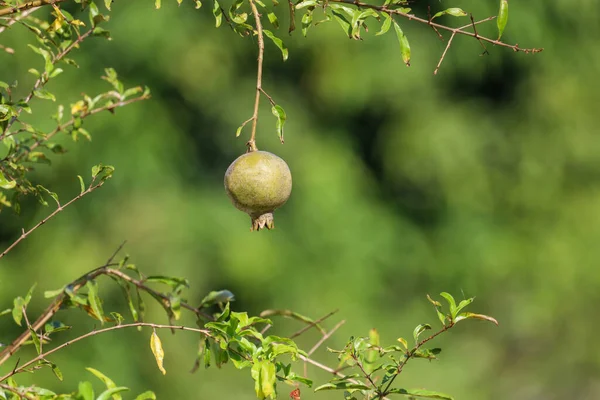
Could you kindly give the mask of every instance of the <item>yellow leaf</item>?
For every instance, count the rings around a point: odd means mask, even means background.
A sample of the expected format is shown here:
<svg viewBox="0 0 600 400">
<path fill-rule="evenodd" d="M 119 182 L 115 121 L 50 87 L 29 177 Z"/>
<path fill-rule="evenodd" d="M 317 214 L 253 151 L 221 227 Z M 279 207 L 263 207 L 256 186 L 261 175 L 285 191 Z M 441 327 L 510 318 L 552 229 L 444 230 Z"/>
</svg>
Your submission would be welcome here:
<svg viewBox="0 0 600 400">
<path fill-rule="evenodd" d="M 153 331 L 150 342 L 150 346 L 153 354 L 156 360 L 159 369 L 165 376 L 166 372 L 163 366 L 164 353 L 161 341 L 159 337 L 156 333 L 156 331 Z"/>
</svg>

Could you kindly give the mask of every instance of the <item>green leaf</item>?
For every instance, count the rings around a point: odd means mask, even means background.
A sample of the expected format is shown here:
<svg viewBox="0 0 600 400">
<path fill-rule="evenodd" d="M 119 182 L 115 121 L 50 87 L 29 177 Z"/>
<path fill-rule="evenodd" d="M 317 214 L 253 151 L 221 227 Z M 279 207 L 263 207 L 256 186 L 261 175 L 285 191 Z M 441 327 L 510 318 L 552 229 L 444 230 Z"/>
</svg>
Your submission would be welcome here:
<svg viewBox="0 0 600 400">
<path fill-rule="evenodd" d="M 23 308 L 26 304 L 25 299 L 24 300 L 21 296 L 15 298 L 13 302 L 14 306 L 12 310 L 13 319 L 17 325 L 21 326 L 21 322 L 23 317 Z"/>
<path fill-rule="evenodd" d="M 82 400 L 94 400 L 95 396 L 92 384 L 87 381 L 83 381 L 85 382 L 80 382 L 78 386 L 78 397 L 82 397 Z"/>
<path fill-rule="evenodd" d="M 107 30 L 101 27 L 95 27 L 92 32 L 92 35 L 96 37 L 104 37 L 108 39 L 110 39 L 111 38 L 110 31 Z"/>
<path fill-rule="evenodd" d="M 264 360 L 262 361 L 256 361 L 253 365 L 251 371 L 252 378 L 255 380 L 255 390 L 258 398 L 263 399 L 269 397 L 273 399 L 276 397 L 275 389 L 276 375 L 276 365 L 269 361 Z"/>
<path fill-rule="evenodd" d="M 222 20 L 222 16 L 223 16 L 221 8 L 219 3 L 217 0 L 213 0 L 213 13 L 216 22 L 215 25 L 217 28 L 221 26 Z"/>
<path fill-rule="evenodd" d="M 385 13 L 383 13 L 385 20 L 382 25 L 381 29 L 377 34 L 376 32 L 376 36 L 381 35 L 382 35 L 388 32 L 391 26 L 392 22 L 392 18 L 389 14 Z"/>
<path fill-rule="evenodd" d="M 86 370 L 87 370 L 93 374 L 104 383 L 109 390 L 117 388 L 114 382 L 109 378 L 105 375 L 99 371 L 93 368 L 87 366 Z M 113 400 L 122 400 L 121 396 L 115 392 L 112 397 Z"/>
<path fill-rule="evenodd" d="M 200 9 L 202 6 L 202 2 L 199 0 L 194 0 L 195 2 L 195 9 Z"/>
<path fill-rule="evenodd" d="M 63 72 L 64 72 L 62 68 L 56 68 L 49 74 L 49 78 L 53 78 L 59 75 Z"/>
<path fill-rule="evenodd" d="M 342 28 L 349 38 L 353 37 L 352 36 L 352 26 L 351 24 L 344 15 L 339 12 L 335 10 L 332 10 L 333 17 L 336 19 Z"/>
<path fill-rule="evenodd" d="M 279 138 L 282 144 L 284 143 L 284 133 L 283 129 L 286 119 L 286 114 L 284 110 L 281 106 L 277 105 L 273 106 L 272 107 L 272 114 L 276 117 L 277 117 L 276 127 L 276 131 Z"/>
<path fill-rule="evenodd" d="M 46 298 L 50 298 L 55 297 L 63 293 L 64 292 L 64 288 L 61 288 L 56 290 L 46 291 L 44 293 L 44 297 Z"/>
<path fill-rule="evenodd" d="M 315 7 L 319 5 L 317 0 L 306 0 L 296 4 L 295 9 L 298 10 L 304 8 L 311 7 Z"/>
<path fill-rule="evenodd" d="M 36 186 L 38 190 L 46 192 L 46 193 L 52 197 L 59 207 L 60 207 L 60 204 L 58 196 L 55 192 L 53 192 L 46 188 L 41 185 L 38 185 Z"/>
<path fill-rule="evenodd" d="M 408 66 L 410 66 L 410 62 L 411 54 L 410 46 L 407 38 L 404 34 L 398 23 L 394 20 L 394 26 L 400 46 L 402 56 L 404 63 Z"/>
<path fill-rule="evenodd" d="M 71 326 L 68 326 L 59 321 L 51 321 L 53 322 L 46 323 L 44 327 L 44 331 L 46 335 L 48 335 L 54 333 L 71 329 Z"/>
<path fill-rule="evenodd" d="M 134 399 L 136 400 L 156 400 L 156 396 L 154 392 L 150 391 L 147 391 L 139 395 Z"/>
<path fill-rule="evenodd" d="M 169 286 L 175 290 L 179 289 L 183 287 L 189 287 L 189 282 L 184 278 L 171 277 L 167 276 L 159 275 L 155 275 L 153 276 L 149 276 L 144 280 L 147 282 L 163 283 Z"/>
<path fill-rule="evenodd" d="M 452 295 L 446 292 L 441 292 L 440 295 L 445 298 L 449 305 L 449 310 L 453 320 L 456 316 L 456 312 L 457 308 L 455 300 Z"/>
<path fill-rule="evenodd" d="M 263 32 L 280 50 L 282 53 L 283 60 L 286 61 L 288 57 L 288 50 L 282 40 L 277 37 L 270 31 L 265 29 Z"/>
<path fill-rule="evenodd" d="M 497 20 L 498 34 L 498 39 L 499 41 L 502 36 L 508 21 L 508 0 L 501 0 L 500 3 L 500 7 L 498 16 Z"/>
<path fill-rule="evenodd" d="M 86 287 L 88 290 L 88 301 L 96 317 L 101 322 L 102 326 L 104 322 L 104 314 L 102 308 L 101 301 L 98 295 L 98 287 L 96 281 L 89 281 L 86 283 Z"/>
<path fill-rule="evenodd" d="M 432 329 L 430 325 L 428 324 L 420 324 L 414 329 L 413 334 L 413 335 L 415 342 L 418 342 L 418 338 L 425 330 L 429 330 Z"/>
<path fill-rule="evenodd" d="M 44 89 L 37 89 L 34 91 L 34 95 L 39 98 L 41 99 L 45 99 L 53 101 L 56 101 L 56 97 L 51 93 Z"/>
<path fill-rule="evenodd" d="M 359 9 L 354 12 L 352 19 L 352 36 L 356 39 L 360 39 L 360 28 L 362 27 L 365 20 L 367 18 L 370 16 L 375 18 L 379 18 L 379 14 L 372 9 L 368 9 L 363 11 Z"/>
<path fill-rule="evenodd" d="M 461 309 L 462 310 L 474 301 L 474 298 L 468 298 L 470 299 L 465 299 L 461 301 L 458 305 L 456 309 L 456 314 L 460 313 Z"/>
<path fill-rule="evenodd" d="M 111 9 L 111 5 L 113 1 L 114 0 L 104 0 L 104 4 L 106 8 L 110 11 Z"/>
<path fill-rule="evenodd" d="M 428 398 L 448 400 L 454 400 L 453 397 L 443 393 L 426 390 L 418 389 L 412 389 L 392 388 L 390 390 L 390 394 L 400 394 L 408 396 L 424 398 Z"/>
<path fill-rule="evenodd" d="M 160 9 L 161 7 L 161 0 L 155 0 L 155 7 L 156 9 Z"/>
<path fill-rule="evenodd" d="M 209 306 L 213 304 L 222 303 L 228 303 L 232 301 L 235 301 L 235 297 L 233 293 L 228 290 L 222 290 L 218 291 L 212 291 L 206 296 L 204 298 L 201 302 L 200 307 L 205 307 Z"/>
<path fill-rule="evenodd" d="M 439 12 L 434 15 L 431 19 L 432 20 L 436 18 L 447 14 L 452 16 L 459 17 L 465 16 L 469 15 L 466 12 L 459 8 L 449 8 L 447 9 Z"/>
<path fill-rule="evenodd" d="M 28 329 L 31 335 L 32 340 L 36 349 L 38 356 L 41 352 L 40 341 L 39 337 L 36 332 L 35 332 L 31 326 L 29 326 Z"/>
<path fill-rule="evenodd" d="M 78 177 L 80 184 L 80 194 L 82 194 L 86 191 L 85 186 L 83 179 L 79 174 Z"/>
<path fill-rule="evenodd" d="M 433 299 L 428 295 L 427 294 L 427 299 L 436 307 L 441 307 L 442 305 L 441 303 Z"/>
<path fill-rule="evenodd" d="M 370 390 L 369 386 L 362 384 L 343 381 L 342 382 L 328 383 L 322 385 L 314 389 L 315 392 L 319 391 L 328 390 Z"/>
<path fill-rule="evenodd" d="M 314 8 L 312 7 L 307 10 L 307 11 L 302 17 L 301 24 L 302 22 L 302 32 L 305 37 L 307 36 L 308 29 L 311 27 L 313 19 L 313 14 Z"/>
<path fill-rule="evenodd" d="M 2 172 L 1 170 L 0 172 L 0 187 L 4 189 L 13 189 L 16 185 L 16 181 L 14 180 L 10 180 L 10 181 L 6 178 Z"/>
<path fill-rule="evenodd" d="M 117 394 L 129 390 L 129 388 L 125 387 L 114 387 L 116 388 L 108 389 L 100 394 L 96 400 L 107 400 L 112 397 L 114 400 L 117 395 Z M 120 394 L 119 397 L 120 399 Z"/>
<path fill-rule="evenodd" d="M 57 378 L 61 381 L 63 381 L 63 375 L 61 371 L 56 364 L 51 363 L 50 368 L 51 366 L 52 371 Z"/>
</svg>

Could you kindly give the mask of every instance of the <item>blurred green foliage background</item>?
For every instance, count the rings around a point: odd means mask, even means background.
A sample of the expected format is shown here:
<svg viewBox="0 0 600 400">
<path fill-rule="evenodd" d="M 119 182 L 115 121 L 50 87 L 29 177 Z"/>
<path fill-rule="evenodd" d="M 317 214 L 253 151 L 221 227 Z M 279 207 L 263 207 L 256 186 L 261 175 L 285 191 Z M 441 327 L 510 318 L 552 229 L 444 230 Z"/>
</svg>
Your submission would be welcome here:
<svg viewBox="0 0 600 400">
<path fill-rule="evenodd" d="M 45 307 L 42 291 L 55 289 L 103 263 L 124 239 L 127 253 L 143 272 L 185 276 L 192 282 L 188 300 L 196 305 L 208 291 L 227 288 L 236 294 L 235 308 L 256 314 L 266 308 L 288 308 L 316 317 L 341 309 L 329 325 L 342 318 L 348 321 L 327 345 L 341 348 L 350 335 L 364 335 L 374 326 L 388 345 L 410 334 L 417 323 L 438 321 L 424 295 L 447 291 L 459 298 L 477 296 L 472 310 L 497 317 L 501 326 L 467 320 L 436 343 L 444 349 L 439 362 L 411 361 L 399 384 L 451 393 L 459 400 L 492 399 L 600 399 L 600 344 L 598 340 L 600 292 L 600 142 L 598 138 L 599 4 L 582 0 L 512 3 L 504 40 L 525 47 L 545 47 L 544 53 L 533 56 L 489 46 L 491 56 L 479 57 L 482 48 L 476 40 L 457 36 L 438 76 L 431 74 L 445 45 L 428 27 L 400 20 L 413 48 L 412 68 L 404 67 L 394 33 L 374 38 L 375 25 L 361 42 L 348 40 L 334 21 L 311 29 L 306 40 L 298 31 L 288 38 L 285 26 L 279 29 L 291 52 L 285 64 L 278 50 L 268 42 L 263 86 L 287 111 L 286 145 L 279 144 L 268 103 L 263 99 L 257 145 L 286 159 L 293 173 L 294 187 L 290 202 L 275 214 L 276 231 L 250 233 L 250 218 L 232 207 L 223 189 L 222 177 L 229 163 L 244 151 L 249 128 L 236 140 L 235 129 L 251 115 L 255 81 L 256 40 L 239 37 L 225 26 L 217 30 L 208 3 L 200 10 L 168 0 L 158 12 L 150 2 L 116 1 L 108 27 L 114 40 L 90 39 L 75 56 L 82 68 L 69 69 L 49 86 L 63 104 L 108 88 L 100 78 L 105 67 L 114 67 L 128 86 L 146 84 L 152 89 L 153 99 L 84 120 L 93 142 L 74 143 L 64 137 L 69 154 L 54 157 L 52 167 L 38 166 L 35 178 L 66 200 L 78 193 L 77 173 L 88 177 L 91 166 L 101 162 L 116 166 L 115 177 L 100 190 L 76 203 L 34 234 L 1 261 L 0 301 L 5 309 L 35 281 L 39 284 L 29 311 L 31 318 Z M 197 347 L 195 335 L 162 333 L 167 376 L 160 375 L 149 350 L 149 331 L 115 332 L 79 343 L 53 358 L 65 373 L 65 383 L 57 382 L 49 370 L 40 372 L 37 382 L 62 390 L 75 389 L 77 380 L 94 379 L 83 367 L 95 367 L 135 391 L 155 390 L 159 399 L 255 399 L 251 376 L 230 366 L 189 374 Z M 42 62 L 25 44 L 33 40 L 24 28 L 16 27 L 1 35 L 2 44 L 16 49 L 15 56 L 0 52 L 0 77 L 7 82 L 17 79 L 24 94 L 34 81 L 27 69 Z M 7 209 L 1 214 L 0 238 L 5 248 L 18 236 L 21 227 L 29 227 L 51 211 L 30 198 L 19 217 Z M 413 9 L 420 14 L 456 5 L 481 18 L 497 13 L 497 1 L 416 2 Z M 118 287 L 107 279 L 101 290 L 107 309 L 127 313 Z M 36 101 L 32 121 L 51 130 L 55 103 Z M 81 311 L 59 313 L 59 319 L 78 326 L 67 338 L 94 325 Z M 0 342 L 9 343 L 21 330 L 6 315 L 0 322 Z M 305 388 L 302 399 L 341 399 L 341 393 L 313 393 Z M 280 321 L 279 333 L 288 334 L 300 327 L 291 321 Z M 494 37 L 495 22 L 480 26 L 479 33 Z M 163 323 L 163 312 L 154 305 L 148 317 Z M 317 340 L 314 333 L 299 341 L 307 349 Z M 323 350 L 316 358 L 330 364 L 336 360 Z M 323 373 L 310 369 L 317 384 L 329 378 Z M 286 8 L 279 6 L 280 21 L 287 21 Z M 442 19 L 457 25 L 468 20 Z"/>
</svg>

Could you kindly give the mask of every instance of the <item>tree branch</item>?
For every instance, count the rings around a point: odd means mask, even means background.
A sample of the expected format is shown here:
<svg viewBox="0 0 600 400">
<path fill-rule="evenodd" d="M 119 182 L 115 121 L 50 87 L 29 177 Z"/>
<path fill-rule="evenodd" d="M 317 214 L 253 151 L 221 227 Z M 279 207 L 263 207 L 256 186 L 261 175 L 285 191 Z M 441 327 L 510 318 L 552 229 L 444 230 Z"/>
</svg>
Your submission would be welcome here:
<svg viewBox="0 0 600 400">
<path fill-rule="evenodd" d="M 169 301 L 169 297 L 145 285 L 142 280 L 137 280 L 122 272 L 116 269 L 110 268 L 119 265 L 112 262 L 117 253 L 115 252 L 104 265 L 93 270 L 67 285 L 75 293 L 84 286 L 88 282 L 102 275 L 114 276 L 122 279 L 136 286 L 146 292 L 167 302 Z M 42 328 L 59 310 L 61 306 L 68 296 L 64 292 L 59 295 L 53 301 L 31 326 L 32 330 L 36 331 Z M 31 336 L 31 330 L 27 329 L 16 339 L 0 353 L 0 366 L 15 353 Z M 200 309 L 192 306 L 184 302 L 181 302 L 181 307 L 193 312 L 198 316 L 209 320 L 213 320 L 212 316 L 208 315 Z M 123 245 L 118 248 L 121 249 Z"/>
<path fill-rule="evenodd" d="M 476 39 L 488 42 L 498 46 L 509 48 L 516 52 L 520 51 L 527 54 L 532 53 L 537 53 L 543 51 L 543 48 L 532 48 L 526 49 L 518 47 L 518 44 L 512 45 L 503 42 L 499 40 L 492 39 L 464 30 L 469 27 L 474 25 L 470 24 L 465 27 L 454 28 L 433 22 L 423 18 L 418 17 L 412 14 L 405 13 L 398 10 L 388 8 L 387 6 L 380 6 L 369 4 L 356 0 L 327 0 L 334 3 L 341 3 L 353 5 L 360 8 L 368 8 L 387 13 L 391 15 L 397 15 L 404 18 L 431 26 L 432 28 L 436 28 L 450 32 L 454 34 L 459 34 L 476 38 Z"/>
<path fill-rule="evenodd" d="M 136 323 L 117 325 L 89 332 L 83 335 L 62 344 L 44 353 L 39 354 L 38 356 L 34 358 L 0 378 L 0 382 L 2 382 L 14 375 L 25 371 L 26 368 L 38 361 L 45 359 L 50 355 L 72 344 L 89 337 L 115 330 L 136 327 L 150 327 L 156 329 L 166 329 L 181 330 L 201 333 L 212 338 L 210 331 L 202 329 L 176 325 L 165 325 L 150 323 L 138 322 Z"/>
<path fill-rule="evenodd" d="M 0 10 L 0 17 L 4 16 L 18 13 L 32 8 L 35 8 L 46 5 L 51 5 L 61 3 L 68 0 L 35 0 L 21 4 L 14 7 L 7 7 Z"/>
<path fill-rule="evenodd" d="M 385 389 L 383 390 L 382 395 L 383 396 L 387 395 L 390 388 L 394 381 L 399 375 L 402 372 L 403 368 L 407 363 L 421 347 L 428 342 L 432 340 L 441 334 L 452 328 L 455 324 L 454 322 L 450 322 L 446 325 L 444 325 L 442 329 L 436 332 L 430 336 L 417 343 L 412 349 L 405 354 L 403 361 L 399 363 L 397 369 L 397 373 L 389 380 L 387 385 Z"/>
<path fill-rule="evenodd" d="M 75 48 L 88 37 L 93 33 L 94 27 L 81 35 L 75 40 L 66 48 L 62 51 L 55 55 L 52 59 L 52 65 L 54 65 L 63 58 L 71 51 Z M 24 103 L 29 103 L 33 97 L 37 89 L 44 86 L 49 80 L 48 74 L 45 71 L 36 81 L 31 91 L 24 100 Z M 0 140 L 4 139 L 8 134 L 10 127 L 16 122 L 18 117 L 23 109 L 22 107 L 18 109 L 17 114 L 10 119 L 5 128 L 3 133 L 0 136 Z"/>
<path fill-rule="evenodd" d="M 262 75 L 264 51 L 264 39 L 262 26 L 259 13 L 254 0 L 248 0 L 255 20 L 258 44 L 258 57 L 257 78 L 255 100 L 254 109 L 252 119 L 252 126 L 251 137 L 247 144 L 248 150 L 249 152 L 257 150 L 255 139 L 258 119 L 258 115 L 261 91 L 262 91 Z"/>
<path fill-rule="evenodd" d="M 0 259 L 6 255 L 9 252 L 17 245 L 34 231 L 62 211 L 71 204 L 97 189 L 103 185 L 105 181 L 101 181 L 93 186 L 94 180 L 87 189 L 63 205 L 59 205 L 52 213 L 43 219 L 30 229 L 26 231 L 22 228 L 22 234 L 6 249 L 0 254 Z"/>
</svg>

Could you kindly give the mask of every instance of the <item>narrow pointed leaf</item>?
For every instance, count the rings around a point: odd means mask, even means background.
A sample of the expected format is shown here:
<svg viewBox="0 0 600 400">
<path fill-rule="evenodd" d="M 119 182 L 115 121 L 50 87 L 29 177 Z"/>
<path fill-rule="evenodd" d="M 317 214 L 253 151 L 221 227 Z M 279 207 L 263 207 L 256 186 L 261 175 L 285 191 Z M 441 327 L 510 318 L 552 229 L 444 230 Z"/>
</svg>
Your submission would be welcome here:
<svg viewBox="0 0 600 400">
<path fill-rule="evenodd" d="M 281 39 L 275 36 L 271 31 L 267 30 L 263 30 L 263 33 L 279 48 L 282 53 L 283 60 L 286 61 L 288 58 L 288 50 L 287 48 Z"/>
<path fill-rule="evenodd" d="M 407 38 L 404 34 L 398 23 L 395 21 L 393 21 L 395 29 L 400 46 L 401 54 L 404 62 L 406 66 L 410 66 L 411 51 L 409 43 Z"/>
<path fill-rule="evenodd" d="M 499 41 L 502 36 L 508 21 L 508 0 L 501 0 L 499 12 L 497 20 L 498 34 L 498 39 Z"/>
<path fill-rule="evenodd" d="M 282 144 L 284 143 L 284 133 L 283 129 L 286 119 L 286 114 L 284 110 L 281 106 L 277 105 L 276 105 L 272 107 L 272 112 L 275 117 L 277 117 L 276 127 L 276 131 L 279 138 Z"/>
<path fill-rule="evenodd" d="M 164 352 L 161 341 L 155 330 L 153 331 L 150 342 L 150 346 L 153 354 L 157 363 L 159 369 L 164 376 L 166 374 L 166 370 L 164 368 L 163 364 L 164 356 Z"/>
<path fill-rule="evenodd" d="M 432 391 L 420 389 L 412 389 L 392 388 L 390 390 L 390 394 L 400 394 L 405 395 L 410 397 L 429 398 L 435 399 L 450 400 L 454 400 L 452 396 L 443 393 Z"/>
</svg>

